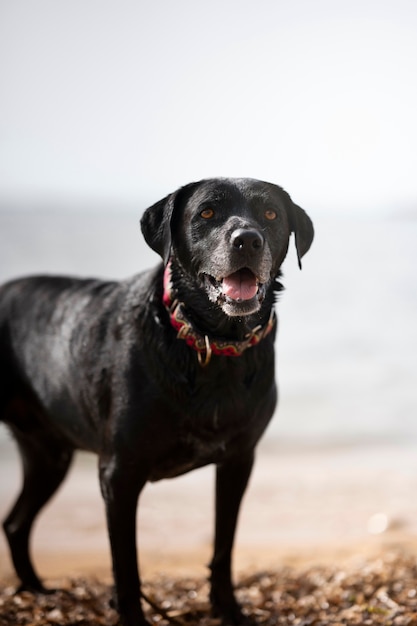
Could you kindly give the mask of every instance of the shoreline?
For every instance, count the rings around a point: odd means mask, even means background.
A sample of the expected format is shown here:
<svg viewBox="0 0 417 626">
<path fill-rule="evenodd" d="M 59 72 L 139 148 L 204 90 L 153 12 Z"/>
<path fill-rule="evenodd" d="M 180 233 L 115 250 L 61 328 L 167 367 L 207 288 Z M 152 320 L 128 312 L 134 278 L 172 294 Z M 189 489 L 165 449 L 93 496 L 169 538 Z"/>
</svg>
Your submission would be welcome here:
<svg viewBox="0 0 417 626">
<path fill-rule="evenodd" d="M 368 541 L 328 542 L 319 544 L 259 546 L 235 545 L 233 564 L 233 575 L 235 582 L 251 575 L 289 570 L 299 573 L 315 567 L 333 567 L 342 570 L 359 569 L 362 563 L 376 563 L 394 558 L 410 558 L 417 561 L 417 536 L 396 531 L 384 537 L 375 537 Z M 57 550 L 44 548 L 33 551 L 35 567 L 47 588 L 65 587 L 68 580 L 82 579 L 96 581 L 111 587 L 113 583 L 111 568 L 110 552 L 106 550 Z M 139 553 L 141 576 L 144 583 L 155 581 L 165 576 L 177 580 L 191 577 L 200 580 L 209 578 L 210 545 L 193 549 L 186 548 L 165 550 L 162 548 L 150 550 L 145 547 Z M 0 565 L 0 590 L 17 588 L 19 582 L 9 559 L 2 551 Z"/>
</svg>

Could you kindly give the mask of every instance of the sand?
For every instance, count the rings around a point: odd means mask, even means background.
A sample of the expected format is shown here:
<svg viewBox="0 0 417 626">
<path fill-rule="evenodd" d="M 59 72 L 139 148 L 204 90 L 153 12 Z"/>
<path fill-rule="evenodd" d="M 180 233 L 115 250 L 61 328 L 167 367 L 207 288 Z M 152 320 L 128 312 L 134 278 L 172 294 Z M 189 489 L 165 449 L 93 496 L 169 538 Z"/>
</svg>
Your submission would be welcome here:
<svg viewBox="0 0 417 626">
<path fill-rule="evenodd" d="M 417 555 L 417 453 L 412 446 L 393 444 L 342 445 L 325 448 L 267 443 L 259 448 L 256 466 L 240 517 L 235 554 L 236 572 L 248 572 L 288 564 L 327 563 L 361 554 L 375 554 L 399 547 Z M 212 536 L 214 468 L 208 467 L 179 478 L 148 485 L 141 497 L 138 532 L 143 577 L 163 572 L 204 576 L 210 556 Z M 80 453 L 63 486 L 38 519 L 33 533 L 32 550 L 37 569 L 43 578 L 77 575 L 110 577 L 110 563 L 103 508 L 98 486 L 95 457 Z M 13 442 L 1 443 L 0 517 L 4 518 L 18 490 L 20 470 Z M 0 583 L 12 583 L 15 579 L 3 535 L 0 539 Z"/>
<path fill-rule="evenodd" d="M 235 578 L 239 583 L 237 595 L 245 611 L 266 626 L 284 624 L 387 624 L 417 626 L 417 455 L 413 445 L 383 444 L 342 445 L 323 448 L 267 443 L 259 449 L 256 467 L 240 518 L 235 554 Z M 111 570 L 103 507 L 98 487 L 95 458 L 90 455 L 80 454 L 61 490 L 43 512 L 34 529 L 32 550 L 36 566 L 47 586 L 66 589 L 48 597 L 25 593 L 15 596 L 16 581 L 3 535 L 0 539 L 0 625 L 44 626 L 53 623 L 64 625 L 76 623 L 116 625 L 118 616 L 110 607 Z M 210 617 L 206 579 L 212 538 L 214 468 L 205 468 L 180 478 L 147 486 L 141 497 L 138 524 L 141 570 L 145 591 L 155 604 L 145 604 L 148 619 L 166 625 L 173 623 L 218 626 L 218 622 Z M 0 516 L 4 518 L 18 490 L 20 469 L 12 441 L 0 444 Z"/>
</svg>

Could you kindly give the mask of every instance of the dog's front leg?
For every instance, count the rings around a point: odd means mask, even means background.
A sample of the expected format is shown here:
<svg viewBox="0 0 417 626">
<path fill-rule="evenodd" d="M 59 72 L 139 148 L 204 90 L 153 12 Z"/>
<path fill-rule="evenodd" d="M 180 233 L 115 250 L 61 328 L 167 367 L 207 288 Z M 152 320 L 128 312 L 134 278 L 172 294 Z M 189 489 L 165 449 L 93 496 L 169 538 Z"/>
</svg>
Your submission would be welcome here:
<svg viewBox="0 0 417 626">
<path fill-rule="evenodd" d="M 215 539 L 213 560 L 210 565 L 211 571 L 211 590 L 210 597 L 214 614 L 222 618 L 224 624 L 228 626 L 239 626 L 254 624 L 251 620 L 243 615 L 241 609 L 234 596 L 231 571 L 231 561 L 233 545 L 240 504 L 250 476 L 254 459 L 254 451 L 249 451 L 218 466 L 216 476 L 216 514 Z"/>
<path fill-rule="evenodd" d="M 111 548 L 116 604 L 123 626 L 149 626 L 149 622 L 145 620 L 140 600 L 140 578 L 138 568 L 136 541 L 136 514 L 138 498 L 140 493 L 146 482 L 146 472 L 139 472 L 137 466 L 133 469 L 122 464 L 117 457 L 104 460 L 100 459 L 100 486 L 105 503 L 108 529 Z"/>
</svg>

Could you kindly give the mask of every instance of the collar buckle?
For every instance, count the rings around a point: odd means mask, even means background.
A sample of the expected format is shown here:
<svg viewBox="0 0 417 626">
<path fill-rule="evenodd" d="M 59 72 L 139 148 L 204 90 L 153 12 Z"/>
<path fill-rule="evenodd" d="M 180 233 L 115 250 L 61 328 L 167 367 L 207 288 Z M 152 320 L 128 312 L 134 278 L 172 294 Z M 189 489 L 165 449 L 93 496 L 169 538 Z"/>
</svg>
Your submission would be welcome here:
<svg viewBox="0 0 417 626">
<path fill-rule="evenodd" d="M 199 350 L 197 351 L 197 355 L 198 361 L 201 367 L 206 367 L 209 363 L 211 359 L 212 353 L 212 348 L 209 339 L 207 335 L 204 336 L 205 344 L 205 356 L 203 359 L 203 352 Z"/>
</svg>

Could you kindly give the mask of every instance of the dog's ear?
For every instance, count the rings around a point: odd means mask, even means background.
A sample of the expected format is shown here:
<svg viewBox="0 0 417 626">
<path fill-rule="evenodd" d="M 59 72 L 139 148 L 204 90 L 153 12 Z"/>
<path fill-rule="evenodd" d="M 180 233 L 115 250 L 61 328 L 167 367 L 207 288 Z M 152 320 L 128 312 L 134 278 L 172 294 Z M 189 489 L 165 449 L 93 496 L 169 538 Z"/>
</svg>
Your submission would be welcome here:
<svg viewBox="0 0 417 626">
<path fill-rule="evenodd" d="M 175 196 L 176 192 L 170 194 L 147 209 L 144 213 L 140 222 L 143 235 L 147 244 L 156 252 L 161 256 L 165 264 L 168 262 L 171 248 L 171 219 L 173 211 Z"/>
<path fill-rule="evenodd" d="M 172 239 L 172 228 L 174 220 L 174 216 L 180 211 L 191 191 L 195 188 L 198 183 L 191 183 L 170 194 L 147 209 L 145 211 L 141 219 L 141 229 L 144 237 L 148 245 L 162 257 L 165 265 L 168 263 L 171 253 Z"/>
<path fill-rule="evenodd" d="M 286 200 L 285 207 L 291 231 L 295 236 L 295 243 L 299 267 L 300 269 L 302 268 L 301 259 L 311 246 L 314 236 L 314 228 L 311 220 L 304 210 L 293 202 L 288 194 L 284 191 Z"/>
</svg>

